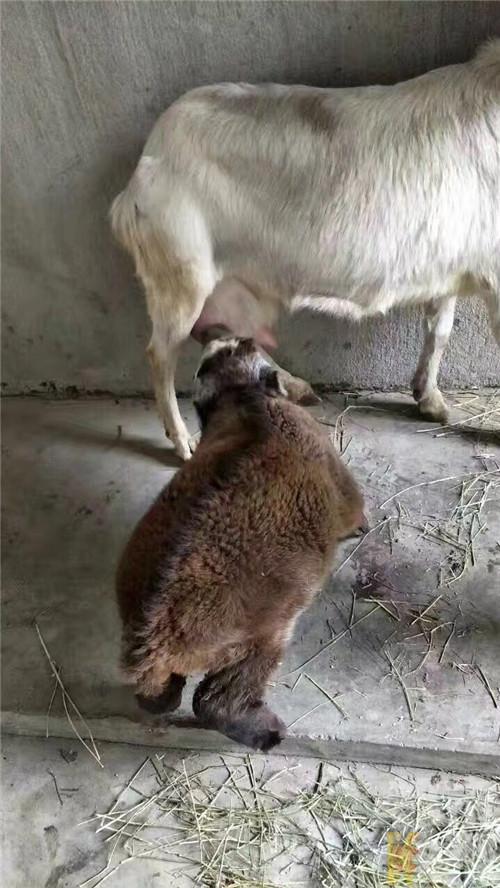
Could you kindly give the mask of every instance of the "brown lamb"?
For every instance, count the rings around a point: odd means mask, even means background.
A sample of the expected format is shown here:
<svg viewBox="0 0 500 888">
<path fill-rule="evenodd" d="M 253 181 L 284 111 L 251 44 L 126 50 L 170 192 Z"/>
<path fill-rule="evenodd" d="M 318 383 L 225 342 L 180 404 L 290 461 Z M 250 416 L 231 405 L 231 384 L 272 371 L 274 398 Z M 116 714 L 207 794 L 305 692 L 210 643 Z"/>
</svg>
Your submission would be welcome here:
<svg viewBox="0 0 500 888">
<path fill-rule="evenodd" d="M 284 724 L 263 701 L 267 682 L 281 660 L 297 618 L 321 588 L 330 571 L 337 542 L 353 534 L 363 521 L 363 500 L 354 481 L 336 453 L 325 430 L 305 410 L 287 400 L 275 370 L 268 364 L 251 339 L 219 338 L 206 347 L 196 379 L 196 405 L 202 428 L 201 440 L 191 460 L 184 464 L 137 526 L 125 550 L 118 569 L 117 590 L 123 625 L 123 666 L 128 680 L 134 684 L 140 705 L 153 712 L 166 712 L 179 706 L 187 675 L 205 673 L 193 696 L 193 711 L 203 724 L 253 748 L 265 750 L 280 742 L 286 731 Z"/>
</svg>

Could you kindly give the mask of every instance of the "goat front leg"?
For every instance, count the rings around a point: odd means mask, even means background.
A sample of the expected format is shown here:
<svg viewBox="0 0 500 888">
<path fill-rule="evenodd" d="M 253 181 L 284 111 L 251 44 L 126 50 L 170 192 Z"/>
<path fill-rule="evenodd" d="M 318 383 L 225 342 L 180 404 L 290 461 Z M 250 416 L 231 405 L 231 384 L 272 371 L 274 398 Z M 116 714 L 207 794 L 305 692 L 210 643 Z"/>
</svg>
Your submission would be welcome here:
<svg viewBox="0 0 500 888">
<path fill-rule="evenodd" d="M 456 298 L 452 296 L 441 300 L 434 300 L 427 304 L 425 310 L 425 338 L 417 369 L 412 382 L 413 394 L 422 415 L 434 421 L 446 423 L 448 419 L 448 409 L 445 401 L 437 385 L 437 379 L 441 359 L 449 339 L 453 326 Z"/>
</svg>

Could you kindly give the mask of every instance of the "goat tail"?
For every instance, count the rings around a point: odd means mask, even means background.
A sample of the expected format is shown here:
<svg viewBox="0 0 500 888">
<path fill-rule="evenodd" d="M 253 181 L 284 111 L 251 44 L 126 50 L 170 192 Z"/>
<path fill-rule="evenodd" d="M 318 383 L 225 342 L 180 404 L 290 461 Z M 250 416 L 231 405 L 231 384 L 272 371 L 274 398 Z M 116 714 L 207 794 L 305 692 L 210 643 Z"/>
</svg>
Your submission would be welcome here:
<svg viewBox="0 0 500 888">
<path fill-rule="evenodd" d="M 151 194 L 154 193 L 155 184 L 160 168 L 159 158 L 143 155 L 140 159 L 136 169 L 128 185 L 113 201 L 110 211 L 111 226 L 114 236 L 132 255 L 136 255 L 137 248 L 143 239 L 146 232 L 141 229 L 148 228 L 148 219 L 151 223 L 151 214 L 149 204 Z"/>
<path fill-rule="evenodd" d="M 134 258 L 137 272 L 143 280 L 161 277 L 171 262 L 171 251 L 167 229 L 164 219 L 158 215 L 155 205 L 155 196 L 161 176 L 161 164 L 160 159 L 143 154 L 128 185 L 113 201 L 110 211 L 111 226 L 115 238 L 129 253 Z"/>
<path fill-rule="evenodd" d="M 113 234 L 117 241 L 123 246 L 133 255 L 135 255 L 136 246 L 139 240 L 138 225 L 138 208 L 135 201 L 133 191 L 130 183 L 113 201 L 110 211 L 111 226 Z"/>
</svg>

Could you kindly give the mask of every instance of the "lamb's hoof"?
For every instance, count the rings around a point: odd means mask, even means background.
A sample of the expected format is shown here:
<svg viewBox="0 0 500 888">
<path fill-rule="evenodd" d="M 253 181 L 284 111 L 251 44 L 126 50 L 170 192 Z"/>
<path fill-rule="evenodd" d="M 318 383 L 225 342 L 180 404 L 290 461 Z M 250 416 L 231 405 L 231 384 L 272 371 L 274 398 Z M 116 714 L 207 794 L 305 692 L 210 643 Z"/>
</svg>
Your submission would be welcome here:
<svg viewBox="0 0 500 888">
<path fill-rule="evenodd" d="M 268 708 L 264 706 L 263 718 L 257 719 L 254 730 L 253 735 L 248 738 L 247 744 L 255 749 L 265 752 L 280 744 L 286 733 L 286 725 Z"/>
<path fill-rule="evenodd" d="M 247 726 L 243 729 L 241 725 L 231 725 L 224 729 L 224 733 L 230 738 L 248 747 L 259 751 L 266 752 L 280 744 L 286 733 L 286 727 L 282 724 L 280 728 L 268 729 L 260 729 L 256 728 L 253 730 Z"/>
<path fill-rule="evenodd" d="M 246 712 L 243 716 L 225 725 L 222 729 L 227 736 L 251 748 L 265 752 L 281 743 L 286 734 L 286 725 L 265 705 L 261 705 Z"/>
<path fill-rule="evenodd" d="M 149 697 L 142 694 L 136 694 L 136 700 L 141 709 L 155 715 L 163 714 L 164 712 L 168 711 L 170 707 L 166 706 L 163 698 L 163 694 L 156 697 Z"/>
<path fill-rule="evenodd" d="M 440 392 L 437 390 L 418 401 L 419 412 L 427 419 L 445 425 L 449 419 L 449 412 L 445 400 Z"/>
<path fill-rule="evenodd" d="M 263 752 L 267 752 L 274 747 L 280 744 L 284 736 L 284 732 L 277 730 L 270 730 L 272 731 L 263 732 L 260 736 L 256 737 L 256 743 L 253 748 L 257 749 Z"/>
<path fill-rule="evenodd" d="M 148 696 L 141 694 L 136 694 L 136 699 L 140 707 L 152 714 L 158 715 L 173 711 L 179 707 L 181 703 L 183 689 L 187 680 L 181 675 L 173 674 L 162 693 L 156 696 Z"/>
</svg>

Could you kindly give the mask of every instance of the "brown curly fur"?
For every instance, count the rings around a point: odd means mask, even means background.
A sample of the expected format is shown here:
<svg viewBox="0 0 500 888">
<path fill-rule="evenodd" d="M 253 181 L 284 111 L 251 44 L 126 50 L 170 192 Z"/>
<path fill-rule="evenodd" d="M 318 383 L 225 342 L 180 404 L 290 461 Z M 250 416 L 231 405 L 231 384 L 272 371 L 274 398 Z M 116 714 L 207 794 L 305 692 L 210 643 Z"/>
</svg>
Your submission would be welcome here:
<svg viewBox="0 0 500 888">
<path fill-rule="evenodd" d="M 286 728 L 262 701 L 266 683 L 279 663 L 297 617 L 321 588 L 330 570 L 337 541 L 350 535 L 362 522 L 362 497 L 349 473 L 336 454 L 323 428 L 304 410 L 280 395 L 276 375 L 259 360 L 260 376 L 255 378 L 255 347 L 246 340 L 237 340 L 234 349 L 224 349 L 208 359 L 202 369 L 211 394 L 198 402 L 203 428 L 201 441 L 192 459 L 181 468 L 140 522 L 127 545 L 118 570 L 117 592 L 124 629 L 123 665 L 129 680 L 135 684 L 140 704 L 155 712 L 178 707 L 187 674 L 203 672 L 207 675 L 195 691 L 193 711 L 205 723 L 252 747 L 266 749 L 280 741 Z"/>
</svg>

